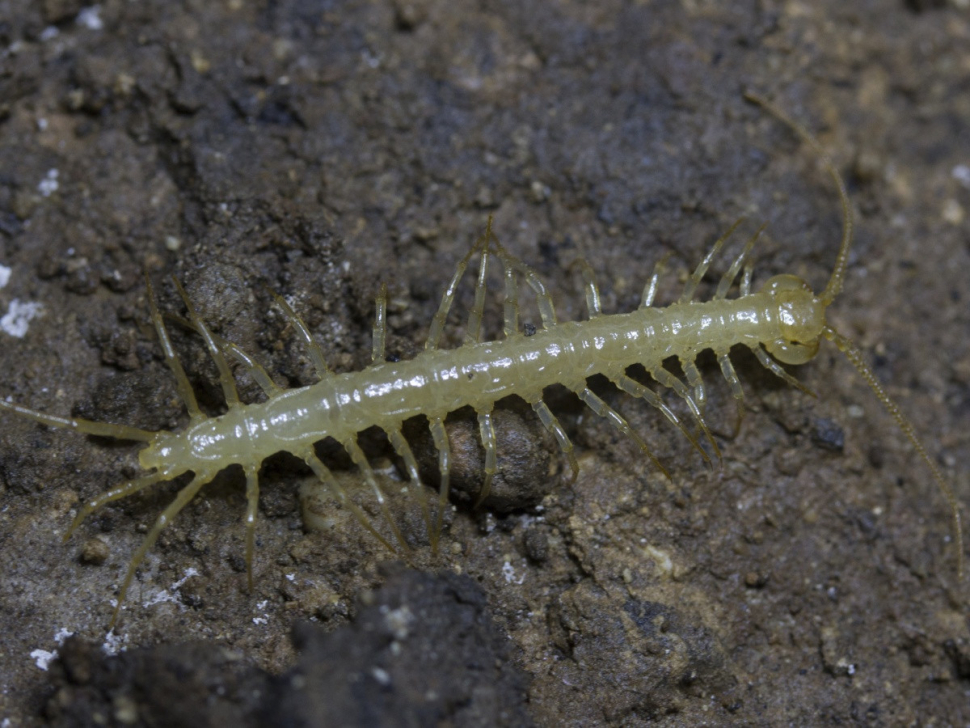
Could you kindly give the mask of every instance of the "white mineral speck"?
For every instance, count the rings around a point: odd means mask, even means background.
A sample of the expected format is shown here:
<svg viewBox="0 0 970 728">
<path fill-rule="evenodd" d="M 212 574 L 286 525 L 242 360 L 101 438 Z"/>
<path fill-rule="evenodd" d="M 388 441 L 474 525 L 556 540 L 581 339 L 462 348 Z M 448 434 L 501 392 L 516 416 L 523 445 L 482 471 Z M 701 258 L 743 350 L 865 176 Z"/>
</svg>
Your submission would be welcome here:
<svg viewBox="0 0 970 728">
<path fill-rule="evenodd" d="M 51 661 L 57 657 L 57 651 L 52 652 L 40 649 L 36 649 L 30 653 L 30 657 L 34 659 L 36 666 L 43 671 L 47 671 Z"/>
<path fill-rule="evenodd" d="M 38 184 L 37 188 L 43 197 L 48 197 L 59 188 L 58 178 L 59 176 L 59 170 L 55 168 L 56 169 L 50 169 L 42 180 Z"/>
<path fill-rule="evenodd" d="M 951 171 L 951 175 L 965 187 L 970 189 L 970 166 L 963 164 L 957 164 Z"/>
<path fill-rule="evenodd" d="M 103 29 L 104 25 L 100 15 L 101 9 L 99 5 L 95 5 L 81 9 L 76 18 L 76 23 L 81 26 L 90 30 L 99 30 Z"/>
<path fill-rule="evenodd" d="M 40 315 L 43 309 L 41 303 L 29 302 L 23 302 L 15 298 L 10 303 L 7 313 L 0 317 L 0 329 L 16 338 L 23 338 L 27 333 L 30 321 Z"/>
</svg>

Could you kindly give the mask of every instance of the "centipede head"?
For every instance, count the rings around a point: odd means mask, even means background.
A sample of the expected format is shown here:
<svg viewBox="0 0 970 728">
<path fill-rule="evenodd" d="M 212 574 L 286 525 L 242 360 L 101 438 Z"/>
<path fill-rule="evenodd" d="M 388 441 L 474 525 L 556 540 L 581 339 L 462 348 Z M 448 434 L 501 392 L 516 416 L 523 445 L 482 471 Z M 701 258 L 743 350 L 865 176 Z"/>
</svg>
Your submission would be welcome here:
<svg viewBox="0 0 970 728">
<path fill-rule="evenodd" d="M 794 275 L 783 274 L 774 276 L 768 280 L 762 290 L 768 294 L 777 306 L 776 314 L 782 337 L 764 345 L 769 353 L 782 363 L 794 365 L 803 364 L 815 357 L 819 348 L 819 342 L 826 325 L 825 302 L 819 299 L 805 281 Z"/>
</svg>

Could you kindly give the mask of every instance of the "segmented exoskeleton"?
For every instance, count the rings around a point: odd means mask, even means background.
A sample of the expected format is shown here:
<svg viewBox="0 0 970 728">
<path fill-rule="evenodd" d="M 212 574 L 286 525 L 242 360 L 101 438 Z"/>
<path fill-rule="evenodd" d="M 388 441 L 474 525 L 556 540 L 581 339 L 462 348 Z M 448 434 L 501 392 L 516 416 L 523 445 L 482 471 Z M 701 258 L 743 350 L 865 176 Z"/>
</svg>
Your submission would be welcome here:
<svg viewBox="0 0 970 728">
<path fill-rule="evenodd" d="M 448 414 L 466 405 L 475 409 L 485 454 L 484 483 L 479 502 L 487 496 L 496 468 L 496 441 L 491 414 L 496 401 L 515 394 L 527 401 L 556 440 L 575 473 L 580 469 L 566 431 L 543 400 L 544 388 L 558 384 L 569 388 L 590 408 L 632 439 L 660 470 L 664 469 L 626 420 L 589 389 L 587 378 L 602 374 L 622 390 L 649 403 L 677 427 L 708 462 L 720 452 L 702 414 L 706 391 L 695 361 L 700 352 L 712 349 L 737 403 L 739 418 L 744 411 L 744 393 L 728 354 L 735 344 L 749 347 L 763 366 L 795 387 L 805 388 L 778 364 L 802 364 L 815 357 L 822 337 L 832 341 L 851 361 L 920 454 L 949 503 L 960 574 L 963 570 L 962 534 L 956 497 L 906 419 L 878 382 L 857 348 L 826 323 L 825 311 L 841 291 L 852 239 L 852 222 L 846 189 L 839 173 L 809 133 L 764 99 L 748 96 L 794 129 L 821 157 L 839 192 L 843 215 L 843 234 L 833 273 L 819 296 L 800 277 L 775 275 L 758 292 L 751 291 L 752 269 L 746 261 L 762 230 L 751 237 L 721 279 L 710 301 L 693 301 L 698 284 L 740 220 L 720 238 L 690 276 L 678 301 L 664 308 L 654 307 L 660 264 L 644 287 L 640 308 L 630 313 L 604 315 L 590 267 L 582 264 L 589 321 L 557 322 L 552 300 L 539 276 L 500 243 L 489 224 L 459 263 L 433 319 L 424 351 L 409 361 L 385 362 L 387 292 L 383 286 L 377 299 L 372 364 L 361 371 L 333 374 L 303 321 L 281 297 L 275 299 L 308 348 L 319 379 L 317 384 L 283 391 L 251 356 L 211 333 L 180 284 L 175 285 L 187 308 L 187 319 L 175 318 L 200 334 L 217 368 L 228 411 L 214 418 L 203 414 L 174 350 L 148 280 L 150 316 L 190 419 L 183 430 L 151 432 L 125 426 L 54 416 L 0 400 L 0 407 L 38 422 L 83 433 L 145 442 L 138 459 L 147 474 L 123 483 L 84 503 L 67 533 L 68 537 L 94 509 L 190 471 L 194 476 L 162 512 L 135 553 L 120 588 L 113 623 L 139 565 L 164 528 L 220 470 L 239 464 L 246 475 L 246 566 L 251 587 L 258 491 L 258 469 L 265 458 L 284 450 L 304 460 L 334 496 L 386 548 L 406 554 L 410 547 L 396 524 L 377 479 L 357 441 L 358 434 L 373 425 L 385 431 L 415 486 L 433 551 L 437 549 L 449 493 L 450 447 L 444 421 Z M 386 538 L 345 492 L 316 453 L 313 445 L 330 436 L 345 448 L 377 499 L 392 537 Z M 435 508 L 420 483 L 418 464 L 401 429 L 404 420 L 425 415 L 437 450 L 441 483 Z M 474 255 L 481 259 L 463 346 L 448 350 L 439 348 L 444 326 L 458 286 Z M 505 270 L 504 340 L 481 341 L 487 267 L 494 255 Z M 693 422 L 683 423 L 658 393 L 628 376 L 627 369 L 640 364 L 663 389 L 670 389 L 685 402 Z M 520 277 L 533 290 L 538 304 L 542 328 L 529 337 L 520 330 L 518 296 Z M 267 395 L 267 401 L 248 405 L 240 401 L 227 356 L 233 356 Z M 662 366 L 671 356 L 680 360 L 686 384 Z M 739 298 L 727 298 L 740 273 Z"/>
</svg>

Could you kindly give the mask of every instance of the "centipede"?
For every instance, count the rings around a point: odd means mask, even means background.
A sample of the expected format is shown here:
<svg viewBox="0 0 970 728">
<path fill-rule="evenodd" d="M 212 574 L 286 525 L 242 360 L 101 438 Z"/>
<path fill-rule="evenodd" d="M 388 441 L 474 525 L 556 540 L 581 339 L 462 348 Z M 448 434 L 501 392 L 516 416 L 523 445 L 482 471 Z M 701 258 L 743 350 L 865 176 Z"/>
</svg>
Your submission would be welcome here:
<svg viewBox="0 0 970 728">
<path fill-rule="evenodd" d="M 590 388 L 589 379 L 597 375 L 660 412 L 712 468 L 723 457 L 705 417 L 705 385 L 696 361 L 701 352 L 712 352 L 734 399 L 739 421 L 745 410 L 745 394 L 729 353 L 734 346 L 747 347 L 764 368 L 794 387 L 809 391 L 781 365 L 804 365 L 816 356 L 824 338 L 848 359 L 911 444 L 948 504 L 959 579 L 964 573 L 962 525 L 956 495 L 909 420 L 876 377 L 859 348 L 827 322 L 826 310 L 842 292 L 853 238 L 851 206 L 843 177 L 815 137 L 773 103 L 751 92 L 744 97 L 783 123 L 814 151 L 839 193 L 843 234 L 829 280 L 819 295 L 802 278 L 789 274 L 777 274 L 753 291 L 751 253 L 765 226 L 752 235 L 727 268 L 708 301 L 695 300 L 699 284 L 729 238 L 744 220 L 738 220 L 719 238 L 689 276 L 678 299 L 665 307 L 655 305 L 662 260 L 647 280 L 637 310 L 605 315 L 591 267 L 580 262 L 588 319 L 558 322 L 551 294 L 536 271 L 505 248 L 492 228 L 492 218 L 458 263 L 430 325 L 424 349 L 407 361 L 386 357 L 388 293 L 384 284 L 377 294 L 371 365 L 357 371 L 334 373 L 306 324 L 287 301 L 274 293 L 275 301 L 307 350 L 318 380 L 309 386 L 283 389 L 252 355 L 212 332 L 179 282 L 172 278 L 187 314 L 161 314 L 150 277 L 145 274 L 150 319 L 189 420 L 182 429 L 150 431 L 124 425 L 45 413 L 2 399 L 0 410 L 50 427 L 144 444 L 137 456 L 142 473 L 82 502 L 64 538 L 69 538 L 93 512 L 108 504 L 185 475 L 191 476 L 159 514 L 129 562 L 110 621 L 113 629 L 137 570 L 161 533 L 219 472 L 238 465 L 245 475 L 245 561 L 248 585 L 252 589 L 261 464 L 283 450 L 303 461 L 329 492 L 387 551 L 406 556 L 412 548 L 392 515 L 387 497 L 357 438 L 372 426 L 385 432 L 407 475 L 420 508 L 432 554 L 438 551 L 450 489 L 451 448 L 444 419 L 465 406 L 474 409 L 484 454 L 483 483 L 476 503 L 485 501 L 498 467 L 493 409 L 498 401 L 516 395 L 527 402 L 558 445 L 576 479 L 581 468 L 566 428 L 544 400 L 545 389 L 559 384 L 632 441 L 662 474 L 668 472 L 628 421 Z M 197 332 L 217 370 L 226 410 L 215 417 L 204 414 L 169 336 L 165 317 Z M 315 451 L 315 444 L 330 437 L 344 448 L 378 504 L 382 527 L 355 502 Z M 401 429 L 406 420 L 424 416 L 435 448 L 440 481 L 436 498 L 422 482 L 418 461 Z M 476 256 L 478 268 L 463 344 L 452 349 L 442 347 L 444 327 L 463 277 Z M 483 326 L 488 266 L 493 257 L 500 262 L 504 287 L 502 339 L 484 340 Z M 540 326 L 527 332 L 520 323 L 519 286 L 531 289 L 538 307 Z M 264 402 L 241 402 L 230 360 L 265 392 Z M 648 387 L 627 371 L 640 366 L 660 388 Z M 664 362 L 678 360 L 682 374 L 673 373 Z M 670 396 L 683 401 L 680 408 L 667 405 Z M 737 282 L 738 296 L 729 296 Z"/>
</svg>

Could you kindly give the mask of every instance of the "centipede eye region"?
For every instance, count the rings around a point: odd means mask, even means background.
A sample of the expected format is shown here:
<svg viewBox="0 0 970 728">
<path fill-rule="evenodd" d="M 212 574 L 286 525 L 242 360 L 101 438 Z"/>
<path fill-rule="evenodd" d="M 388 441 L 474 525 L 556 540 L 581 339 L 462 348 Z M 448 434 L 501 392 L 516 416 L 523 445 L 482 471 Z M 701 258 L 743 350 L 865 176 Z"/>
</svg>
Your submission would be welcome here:
<svg viewBox="0 0 970 728">
<path fill-rule="evenodd" d="M 817 354 L 820 338 L 825 325 L 825 304 L 817 298 L 809 285 L 802 279 L 793 275 L 784 274 L 775 276 L 768 280 L 763 289 L 770 296 L 776 308 L 773 312 L 777 318 L 781 337 L 765 345 L 768 352 L 782 363 L 795 365 L 805 363 L 813 358 Z"/>
</svg>

